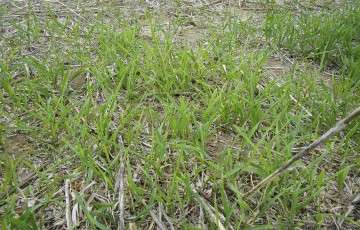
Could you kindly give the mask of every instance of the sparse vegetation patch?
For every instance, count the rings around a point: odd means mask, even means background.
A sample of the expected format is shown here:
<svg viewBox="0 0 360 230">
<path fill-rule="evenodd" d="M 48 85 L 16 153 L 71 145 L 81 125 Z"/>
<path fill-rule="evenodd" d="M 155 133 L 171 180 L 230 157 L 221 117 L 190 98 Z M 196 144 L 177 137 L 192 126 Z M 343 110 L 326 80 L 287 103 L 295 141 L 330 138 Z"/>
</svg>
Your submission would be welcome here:
<svg viewBox="0 0 360 230">
<path fill-rule="evenodd" d="M 0 222 L 3 229 L 287 229 L 359 228 L 360 160 L 359 110 L 360 102 L 360 42 L 360 4 L 356 1 L 138 1 L 0 1 Z M 324 140 L 320 145 L 310 145 L 320 137 Z M 325 133 L 337 124 L 333 132 Z"/>
</svg>

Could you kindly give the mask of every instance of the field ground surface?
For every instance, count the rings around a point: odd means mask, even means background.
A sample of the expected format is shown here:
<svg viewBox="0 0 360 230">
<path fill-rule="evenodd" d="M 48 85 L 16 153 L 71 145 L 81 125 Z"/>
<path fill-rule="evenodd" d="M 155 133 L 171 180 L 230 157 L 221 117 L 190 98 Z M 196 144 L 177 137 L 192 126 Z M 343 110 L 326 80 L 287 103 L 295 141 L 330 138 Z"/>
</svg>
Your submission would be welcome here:
<svg viewBox="0 0 360 230">
<path fill-rule="evenodd" d="M 359 119 L 352 122 L 342 131 L 296 162 L 273 181 L 250 193 L 255 186 L 358 107 L 360 103 L 360 1 L 317 0 L 252 0 L 244 1 L 222 0 L 152 0 L 44 1 L 0 0 L 0 221 L 2 229 L 334 229 L 360 229 L 360 142 Z"/>
</svg>

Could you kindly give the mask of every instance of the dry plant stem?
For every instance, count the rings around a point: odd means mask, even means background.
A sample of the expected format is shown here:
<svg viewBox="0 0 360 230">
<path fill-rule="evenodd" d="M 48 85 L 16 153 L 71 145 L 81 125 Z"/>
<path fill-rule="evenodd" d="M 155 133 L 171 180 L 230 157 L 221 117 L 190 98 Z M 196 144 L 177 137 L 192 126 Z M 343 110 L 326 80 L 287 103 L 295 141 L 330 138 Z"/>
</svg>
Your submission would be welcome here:
<svg viewBox="0 0 360 230">
<path fill-rule="evenodd" d="M 218 219 L 212 210 L 212 209 L 211 205 L 199 195 L 198 194 L 198 199 L 200 199 L 200 204 L 202 204 L 209 216 L 212 222 L 216 224 L 220 230 L 224 230 L 226 229 L 221 222 L 220 219 Z M 192 189 L 194 193 L 199 194 L 194 187 L 193 185 L 192 188 Z"/>
<path fill-rule="evenodd" d="M 215 209 L 213 206 L 212 207 L 208 201 L 204 200 L 204 204 L 208 207 L 205 207 L 211 210 L 211 213 L 208 213 L 212 215 L 212 219 L 214 223 L 216 223 L 219 227 L 219 229 L 225 229 L 225 228 L 222 223 L 221 221 L 225 222 L 226 220 L 225 216 L 222 213 L 218 212 L 218 217 L 217 219 L 215 213 L 214 215 Z M 234 230 L 234 228 L 233 227 L 229 225 L 227 229 Z"/>
<path fill-rule="evenodd" d="M 259 183 L 252 189 L 243 195 L 243 197 L 251 197 L 255 191 L 256 191 L 274 179 L 288 168 L 295 162 L 305 155 L 306 154 L 310 152 L 317 147 L 317 146 L 326 141 L 331 137 L 333 136 L 345 128 L 348 123 L 359 116 L 360 114 L 360 107 L 355 110 L 347 117 L 339 122 L 332 128 L 311 144 L 294 156 L 287 162 L 273 173 L 267 177 Z"/>
<path fill-rule="evenodd" d="M 159 206 L 162 212 L 162 214 L 168 222 L 169 225 L 171 230 L 174 230 L 174 227 L 170 219 L 167 215 L 165 211 L 162 203 L 159 203 Z"/>
<path fill-rule="evenodd" d="M 67 178 L 65 181 L 65 202 L 66 206 L 65 211 L 67 213 L 65 213 L 67 229 L 71 229 L 72 226 L 71 226 L 70 203 L 69 194 L 70 196 L 69 191 L 69 181 Z"/>
<path fill-rule="evenodd" d="M 360 194 L 358 194 L 351 203 L 345 215 L 343 216 L 347 217 L 356 209 L 356 205 L 360 204 Z M 338 224 L 339 228 L 341 228 L 344 221 L 344 219 L 343 220 L 342 218 Z"/>
<path fill-rule="evenodd" d="M 160 230 L 165 230 L 167 229 L 165 225 L 160 221 L 155 212 L 151 210 L 150 213 L 151 216 L 157 225 Z M 144 206 L 147 206 L 147 204 L 143 198 L 142 202 Z"/>
<path fill-rule="evenodd" d="M 199 208 L 200 207 L 199 221 L 199 225 L 203 227 L 204 225 L 205 227 L 204 220 L 204 215 L 203 208 L 200 204 Z"/>
<path fill-rule="evenodd" d="M 119 210 L 119 222 L 118 229 L 121 230 L 125 229 L 124 214 L 124 176 L 124 164 L 125 163 L 121 162 L 119 170 L 119 190 L 118 194 Z M 120 158 L 120 161 L 122 161 L 122 158 Z"/>
<path fill-rule="evenodd" d="M 221 222 L 216 216 L 212 210 L 211 211 L 211 207 L 207 202 L 203 201 L 205 208 L 209 215 L 212 221 L 212 222 L 216 224 L 220 230 L 225 230 L 225 228 Z"/>
<path fill-rule="evenodd" d="M 222 0 L 220 0 L 218 1 L 210 2 L 210 3 L 202 5 L 201 7 L 211 6 L 217 4 L 222 3 Z"/>
<path fill-rule="evenodd" d="M 125 182 L 124 184 L 124 161 L 122 152 L 120 152 L 119 157 L 119 161 L 120 165 L 116 181 L 115 186 L 115 188 L 118 188 L 118 194 L 119 214 L 118 228 L 119 230 L 123 230 L 125 229 L 124 212 L 125 207 L 124 202 Z M 123 146 L 123 140 L 121 136 L 118 137 L 118 142 L 119 146 Z"/>
</svg>

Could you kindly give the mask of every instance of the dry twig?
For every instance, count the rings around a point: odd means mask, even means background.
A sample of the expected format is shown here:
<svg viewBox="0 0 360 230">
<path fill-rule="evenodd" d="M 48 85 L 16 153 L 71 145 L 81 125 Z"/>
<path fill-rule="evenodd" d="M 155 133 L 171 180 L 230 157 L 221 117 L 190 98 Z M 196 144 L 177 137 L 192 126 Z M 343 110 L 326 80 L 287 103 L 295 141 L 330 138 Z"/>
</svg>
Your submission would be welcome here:
<svg viewBox="0 0 360 230">
<path fill-rule="evenodd" d="M 151 216 L 159 228 L 160 230 L 164 230 L 168 229 L 166 227 L 157 216 L 155 212 L 151 210 L 150 213 Z M 147 206 L 147 204 L 144 199 L 142 201 L 143 205 Z"/>
<path fill-rule="evenodd" d="M 70 196 L 69 188 L 70 184 L 69 183 L 69 179 L 66 179 L 65 182 L 65 213 L 67 229 L 71 229 L 72 227 L 71 221 L 71 217 L 70 212 L 71 214 L 70 207 L 70 200 L 69 196 Z"/>
<path fill-rule="evenodd" d="M 223 230 L 225 230 L 226 229 L 219 219 L 217 218 L 212 209 L 212 206 L 205 200 L 199 195 L 196 197 L 198 198 L 200 203 L 204 208 L 208 214 L 208 217 L 209 215 L 211 221 L 217 225 L 218 229 Z M 199 194 L 193 186 L 192 189 L 192 190 L 195 194 Z"/>
<path fill-rule="evenodd" d="M 125 229 L 124 214 L 124 176 L 124 164 L 125 163 L 121 162 L 119 170 L 119 184 L 118 193 L 119 211 L 119 230 L 121 230 Z M 120 159 L 121 161 L 123 160 L 121 159 Z"/>
<path fill-rule="evenodd" d="M 123 154 L 120 152 L 119 156 L 120 166 L 118 173 L 118 177 L 116 182 L 116 186 L 114 186 L 118 188 L 118 193 L 119 213 L 119 220 L 118 229 L 121 230 L 125 229 L 124 212 L 124 193 L 125 189 L 124 178 L 124 169 Z M 119 136 L 118 141 L 119 145 L 122 146 L 123 144 L 123 142 L 121 136 Z"/>
<path fill-rule="evenodd" d="M 212 210 L 212 206 L 209 205 L 211 204 L 208 204 L 204 199 L 203 201 L 205 208 L 209 215 L 212 222 L 216 224 L 220 230 L 224 230 L 226 229 L 221 222 L 220 219 L 217 218 L 215 214 Z"/>
<path fill-rule="evenodd" d="M 360 107 L 359 107 L 350 114 L 349 116 L 344 119 L 340 121 L 332 128 L 311 144 L 294 156 L 287 162 L 273 173 L 267 177 L 259 183 L 252 189 L 243 195 L 243 197 L 249 197 L 256 191 L 273 180 L 288 168 L 295 162 L 301 158 L 308 153 L 315 149 L 317 146 L 326 141 L 331 137 L 333 136 L 345 128 L 349 122 L 350 122 L 356 118 L 360 115 Z"/>
<path fill-rule="evenodd" d="M 358 194 L 351 203 L 345 215 L 343 216 L 347 217 L 355 210 L 356 206 L 360 205 L 360 194 Z M 341 228 L 344 221 L 344 219 L 341 219 L 339 223 L 338 224 L 339 228 Z"/>
<path fill-rule="evenodd" d="M 174 230 L 174 227 L 170 219 L 167 215 L 165 211 L 162 203 L 159 203 L 159 207 L 161 211 L 162 214 L 165 218 L 169 224 L 170 228 L 170 230 Z"/>
</svg>

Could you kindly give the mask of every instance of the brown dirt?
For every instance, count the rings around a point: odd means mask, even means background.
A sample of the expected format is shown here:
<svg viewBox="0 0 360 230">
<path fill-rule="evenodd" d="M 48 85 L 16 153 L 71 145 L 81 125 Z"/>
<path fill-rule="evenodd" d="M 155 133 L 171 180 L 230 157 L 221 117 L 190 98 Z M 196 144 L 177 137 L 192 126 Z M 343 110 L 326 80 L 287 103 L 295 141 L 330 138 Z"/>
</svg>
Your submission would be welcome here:
<svg viewBox="0 0 360 230">
<path fill-rule="evenodd" d="M 2 154 L 4 156 L 6 150 L 7 155 L 12 157 L 15 159 L 19 157 L 21 157 L 37 149 L 38 149 L 38 147 L 37 142 L 30 137 L 26 132 L 17 132 L 10 135 L 4 134 L 2 142 L 3 143 L 1 147 L 0 154 L 0 158 Z"/>
</svg>

